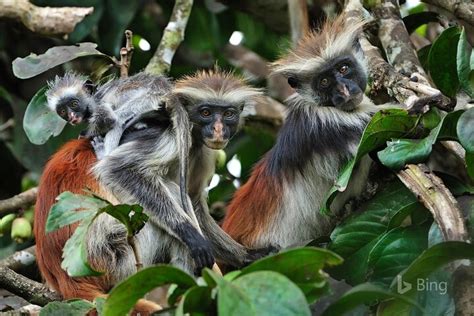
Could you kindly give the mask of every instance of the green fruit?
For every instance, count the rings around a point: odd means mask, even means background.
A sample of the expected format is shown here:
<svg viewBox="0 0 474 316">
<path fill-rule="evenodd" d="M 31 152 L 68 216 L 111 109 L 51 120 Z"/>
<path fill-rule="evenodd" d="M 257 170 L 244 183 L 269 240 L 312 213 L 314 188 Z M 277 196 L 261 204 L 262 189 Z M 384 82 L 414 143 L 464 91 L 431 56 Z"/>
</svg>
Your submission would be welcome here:
<svg viewBox="0 0 474 316">
<path fill-rule="evenodd" d="M 16 214 L 15 214 L 11 213 L 13 214 L 8 214 L 3 217 L 0 221 L 0 235 L 2 235 L 9 232 L 12 226 L 12 224 L 16 217 Z"/>
<path fill-rule="evenodd" d="M 217 169 L 220 169 L 224 167 L 227 159 L 227 156 L 225 151 L 221 149 L 217 151 L 216 160 L 216 165 Z"/>
<path fill-rule="evenodd" d="M 27 219 L 30 223 L 31 224 L 33 225 L 34 217 L 34 210 L 33 208 L 29 208 L 31 209 L 27 209 L 23 214 L 23 217 Z"/>
<path fill-rule="evenodd" d="M 21 218 L 17 218 L 13 221 L 12 225 L 11 234 L 11 238 L 15 240 L 16 242 L 21 243 L 28 239 L 32 236 L 32 227 L 29 221 L 22 217 Z"/>
</svg>

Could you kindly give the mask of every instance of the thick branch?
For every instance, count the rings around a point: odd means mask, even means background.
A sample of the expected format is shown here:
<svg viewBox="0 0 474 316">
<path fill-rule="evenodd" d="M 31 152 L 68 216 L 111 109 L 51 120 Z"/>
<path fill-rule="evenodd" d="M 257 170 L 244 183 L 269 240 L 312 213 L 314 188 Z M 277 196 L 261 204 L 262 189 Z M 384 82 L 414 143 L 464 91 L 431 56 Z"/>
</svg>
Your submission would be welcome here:
<svg viewBox="0 0 474 316">
<path fill-rule="evenodd" d="M 308 32 L 309 28 L 308 10 L 307 5 L 307 0 L 288 0 L 289 19 L 290 21 L 291 37 L 294 47 L 304 35 Z"/>
<path fill-rule="evenodd" d="M 415 165 L 411 164 L 404 169 L 398 172 L 397 175 L 400 179 L 418 198 L 432 214 L 442 233 L 445 240 L 454 240 L 465 241 L 467 238 L 467 231 L 456 200 L 440 179 L 424 164 Z"/>
<path fill-rule="evenodd" d="M 423 2 L 427 3 L 434 6 L 441 8 L 450 12 L 456 17 L 468 23 L 474 27 L 474 2 L 471 0 L 423 0 Z"/>
<path fill-rule="evenodd" d="M 0 200 L 0 216 L 2 216 L 16 211 L 21 208 L 27 208 L 35 203 L 38 189 L 35 187 L 21 193 L 11 198 L 4 200 Z"/>
<path fill-rule="evenodd" d="M 36 259 L 35 250 L 35 245 L 28 248 L 17 252 L 16 252 L 8 257 L 0 261 L 0 266 L 6 267 L 14 271 L 17 271 L 23 268 L 30 266 L 35 263 Z"/>
<path fill-rule="evenodd" d="M 60 297 L 54 292 L 50 291 L 47 287 L 42 284 L 35 281 L 29 279 L 23 276 L 4 266 L 0 266 L 0 288 L 3 288 L 27 300 L 28 302 L 42 306 L 43 306 L 50 302 L 60 300 Z"/>
<path fill-rule="evenodd" d="M 51 7 L 39 7 L 32 4 L 27 0 L 0 0 L 0 18 L 7 18 L 21 21 L 27 28 L 36 33 L 47 35 L 64 35 L 72 32 L 77 24 L 82 21 L 85 17 L 93 12 L 93 7 L 63 7 L 59 8 Z"/>
<path fill-rule="evenodd" d="M 193 0 L 176 0 L 170 20 L 163 33 L 161 41 L 154 55 L 145 69 L 145 72 L 155 74 L 164 74 L 169 72 L 174 55 L 178 47 L 183 40 L 186 26 L 190 15 L 193 3 Z"/>
</svg>

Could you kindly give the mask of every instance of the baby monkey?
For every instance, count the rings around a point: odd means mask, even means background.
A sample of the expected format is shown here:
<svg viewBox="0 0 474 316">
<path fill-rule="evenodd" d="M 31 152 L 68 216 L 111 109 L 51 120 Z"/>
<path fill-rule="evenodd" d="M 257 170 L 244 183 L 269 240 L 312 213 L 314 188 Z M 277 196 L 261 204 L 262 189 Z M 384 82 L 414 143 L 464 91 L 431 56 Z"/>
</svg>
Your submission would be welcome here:
<svg viewBox="0 0 474 316">
<path fill-rule="evenodd" d="M 108 154 L 119 145 L 120 139 L 125 129 L 149 114 L 157 111 L 164 110 L 164 102 L 163 97 L 171 88 L 171 84 L 166 77 L 152 75 L 144 73 L 139 73 L 127 78 L 112 80 L 100 86 L 96 86 L 85 76 L 70 72 L 61 77 L 57 76 L 54 81 L 48 83 L 48 89 L 46 93 L 48 107 L 71 125 L 76 125 L 86 120 L 89 125 L 85 133 L 86 138 L 104 137 L 103 142 L 94 142 L 97 157 L 100 159 Z"/>
</svg>

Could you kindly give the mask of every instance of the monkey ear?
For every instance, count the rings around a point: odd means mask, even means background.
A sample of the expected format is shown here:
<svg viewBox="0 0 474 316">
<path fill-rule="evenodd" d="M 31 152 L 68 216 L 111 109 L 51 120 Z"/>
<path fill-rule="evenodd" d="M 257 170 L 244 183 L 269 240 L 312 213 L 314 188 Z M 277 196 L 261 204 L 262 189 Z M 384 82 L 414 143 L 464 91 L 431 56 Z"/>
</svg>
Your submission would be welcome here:
<svg viewBox="0 0 474 316">
<path fill-rule="evenodd" d="M 93 94 L 95 93 L 97 86 L 89 79 L 85 81 L 84 86 L 84 87 L 88 93 L 92 95 Z"/>
</svg>

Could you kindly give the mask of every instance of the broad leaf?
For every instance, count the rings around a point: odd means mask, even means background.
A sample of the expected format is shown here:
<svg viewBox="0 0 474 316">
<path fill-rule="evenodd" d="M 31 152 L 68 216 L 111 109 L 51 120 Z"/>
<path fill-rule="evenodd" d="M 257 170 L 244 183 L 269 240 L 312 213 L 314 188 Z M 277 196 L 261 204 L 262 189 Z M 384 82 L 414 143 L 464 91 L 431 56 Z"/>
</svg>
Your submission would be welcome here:
<svg viewBox="0 0 474 316">
<path fill-rule="evenodd" d="M 30 142 L 36 145 L 43 145 L 50 137 L 54 137 L 59 135 L 65 127 L 67 122 L 61 118 L 59 116 L 56 112 L 51 110 L 47 105 L 47 100 L 45 94 L 47 87 L 47 85 L 37 92 L 28 105 L 24 116 L 23 125 L 24 130 Z"/>
<path fill-rule="evenodd" d="M 69 301 L 57 302 L 59 301 L 49 303 L 41 309 L 39 316 L 57 316 L 72 315 L 70 316 L 77 315 L 85 315 L 95 307 L 91 302 L 84 300 L 78 300 L 74 299 Z"/>
<path fill-rule="evenodd" d="M 253 316 L 253 315 L 257 316 L 257 312 L 254 307 L 251 300 L 241 288 L 228 281 L 223 279 L 219 281 L 218 286 L 217 303 L 218 315 L 234 315 L 238 316 L 243 315 Z"/>
<path fill-rule="evenodd" d="M 306 248 L 301 248 L 288 250 L 281 253 L 258 260 L 242 270 L 242 273 L 236 278 L 237 280 L 248 274 L 259 271 L 272 271 L 280 273 L 284 275 L 301 288 L 305 294 L 309 302 L 313 302 L 327 290 L 326 276 L 321 271 L 323 268 L 340 264 L 342 263 L 342 258 L 327 249 L 304 247 Z"/>
<path fill-rule="evenodd" d="M 133 205 L 122 204 L 118 205 L 108 205 L 102 210 L 115 218 L 121 222 L 127 229 L 128 236 L 132 236 L 137 234 L 144 226 L 148 219 L 148 217 L 143 211 L 143 207 L 137 204 Z"/>
<path fill-rule="evenodd" d="M 103 316 L 126 315 L 131 311 L 137 301 L 154 288 L 169 284 L 174 284 L 183 289 L 188 289 L 197 285 L 193 278 L 193 277 L 178 269 L 170 266 L 161 265 L 157 266 L 145 268 L 115 286 L 110 293 L 103 307 Z"/>
<path fill-rule="evenodd" d="M 389 140 L 393 138 L 398 138 L 410 134 L 419 122 L 419 117 L 408 115 L 407 111 L 399 109 L 392 109 L 388 110 L 382 110 L 376 113 L 364 131 L 355 158 L 348 162 L 341 172 L 335 184 L 328 193 L 321 210 L 324 213 L 329 213 L 330 209 L 330 205 L 334 199 L 338 191 L 341 192 L 345 190 L 348 184 L 354 168 L 357 162 L 366 154 L 384 145 Z"/>
<path fill-rule="evenodd" d="M 43 54 L 37 55 L 33 53 L 24 58 L 16 58 L 12 63 L 14 75 L 21 79 L 28 79 L 44 72 L 52 68 L 80 57 L 89 56 L 99 56 L 111 58 L 97 50 L 96 51 L 97 44 L 85 42 L 78 45 L 66 46 L 58 46 L 50 48 Z"/>
<path fill-rule="evenodd" d="M 459 141 L 466 150 L 466 151 L 470 153 L 474 153 L 474 108 L 470 108 L 470 109 L 464 112 L 459 119 L 457 126 L 457 133 Z"/>
<path fill-rule="evenodd" d="M 456 59 L 458 43 L 461 31 L 460 28 L 455 26 L 456 27 L 451 27 L 443 31 L 437 39 L 433 42 L 429 56 L 429 68 L 430 74 L 437 87 L 446 95 L 450 97 L 455 97 L 460 85 L 457 73 L 457 68 Z"/>
<path fill-rule="evenodd" d="M 369 304 L 375 301 L 394 299 L 400 300 L 414 306 L 418 306 L 421 311 L 421 307 L 416 302 L 406 297 L 390 291 L 388 291 L 375 285 L 369 283 L 365 283 L 355 287 L 347 292 L 343 296 L 333 303 L 323 312 L 322 316 L 343 315 L 362 304 Z"/>
<path fill-rule="evenodd" d="M 474 100 L 474 81 L 471 74 L 474 69 L 472 69 L 470 64 L 472 51 L 472 48 L 467 39 L 465 28 L 463 28 L 461 32 L 458 44 L 457 51 L 457 72 L 460 84 L 462 89 Z"/>
<path fill-rule="evenodd" d="M 207 315 L 212 315 L 214 312 L 213 306 L 212 291 L 212 287 L 203 287 L 199 286 L 197 287 L 193 287 L 186 291 L 186 292 L 180 301 L 177 308 L 176 315 L 178 316 L 188 314 L 194 315 L 198 314 Z"/>
</svg>

